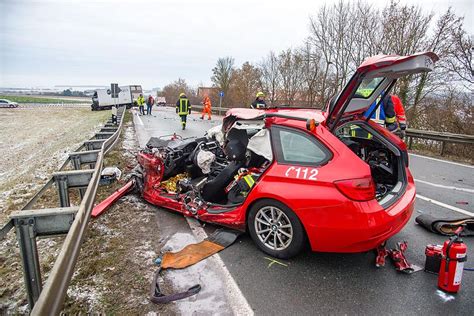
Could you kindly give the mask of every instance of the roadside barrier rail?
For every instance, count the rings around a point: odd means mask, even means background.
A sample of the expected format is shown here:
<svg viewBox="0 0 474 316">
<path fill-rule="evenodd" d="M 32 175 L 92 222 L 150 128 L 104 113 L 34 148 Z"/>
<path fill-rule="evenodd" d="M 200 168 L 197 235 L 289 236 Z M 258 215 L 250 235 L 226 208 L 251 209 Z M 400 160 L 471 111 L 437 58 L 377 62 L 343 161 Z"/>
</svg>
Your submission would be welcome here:
<svg viewBox="0 0 474 316">
<path fill-rule="evenodd" d="M 467 144 L 471 145 L 474 144 L 474 135 L 454 134 L 454 133 L 431 131 L 426 130 L 410 129 L 406 129 L 406 136 L 408 139 L 408 145 L 409 149 L 412 149 L 413 142 L 413 138 L 433 140 L 441 142 L 441 153 L 440 151 L 441 156 L 444 154 L 446 143 L 452 143 Z"/>
<path fill-rule="evenodd" d="M 11 229 L 15 228 L 22 258 L 24 277 L 29 307 L 32 315 L 58 315 L 61 310 L 80 250 L 93 207 L 105 155 L 111 150 L 118 140 L 122 127 L 125 107 L 119 107 L 117 115 L 118 125 L 114 125 L 110 119 L 94 137 L 84 142 L 76 151 L 72 152 L 60 168 L 20 211 L 14 211 L 9 215 L 10 220 L 0 230 L 0 239 L 4 238 Z M 47 280 L 43 286 L 41 278 L 39 259 L 36 242 L 36 237 L 43 237 L 67 234 L 60 251 Z M 56 208 L 42 209 L 32 209 L 36 202 L 53 184 L 57 186 L 60 206 Z M 69 195 L 69 189 L 76 189 L 80 192 L 81 202 L 79 206 L 71 206 Z M 65 170 L 70 163 L 75 170 Z M 82 169 L 84 165 L 89 168 Z"/>
</svg>

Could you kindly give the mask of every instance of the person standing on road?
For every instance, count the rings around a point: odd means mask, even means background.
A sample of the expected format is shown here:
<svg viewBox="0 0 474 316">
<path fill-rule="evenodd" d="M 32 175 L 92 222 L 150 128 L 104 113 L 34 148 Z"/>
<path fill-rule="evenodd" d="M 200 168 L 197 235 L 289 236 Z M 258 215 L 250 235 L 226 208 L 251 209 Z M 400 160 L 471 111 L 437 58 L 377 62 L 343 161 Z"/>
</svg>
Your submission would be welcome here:
<svg viewBox="0 0 474 316">
<path fill-rule="evenodd" d="M 178 101 L 176 103 L 176 113 L 180 116 L 181 120 L 182 130 L 185 130 L 186 126 L 187 116 L 189 114 L 191 114 L 191 105 L 189 100 L 186 96 L 185 93 L 180 93 Z"/>
<path fill-rule="evenodd" d="M 155 101 L 153 97 L 151 96 L 153 95 L 149 95 L 147 99 L 147 115 L 151 115 L 152 109 L 153 104 L 154 106 Z"/>
<path fill-rule="evenodd" d="M 211 120 L 211 105 L 212 107 L 211 101 L 209 97 L 210 96 L 205 95 L 204 99 L 203 100 L 203 108 L 202 112 L 201 119 L 204 119 L 205 114 L 209 115 L 208 116 L 208 120 Z"/>
<path fill-rule="evenodd" d="M 380 95 L 363 115 L 366 117 L 370 115 L 370 119 L 376 123 L 384 127 L 388 130 L 393 133 L 397 133 L 398 127 L 395 114 L 394 105 L 392 101 L 391 95 L 386 95 L 381 102 L 380 106 L 376 107 L 380 100 Z M 364 138 L 371 139 L 372 135 L 367 131 L 353 124 L 350 128 L 352 137 Z"/>
<path fill-rule="evenodd" d="M 403 104 L 398 96 L 394 95 L 390 95 L 393 104 L 397 122 L 398 122 L 399 131 L 399 135 L 402 140 L 405 136 L 407 127 L 407 121 Z"/>
<path fill-rule="evenodd" d="M 255 101 L 251 104 L 251 108 L 254 109 L 262 109 L 267 108 L 267 106 L 265 100 L 265 94 L 262 92 L 258 92 L 256 95 L 256 97 Z"/>
<path fill-rule="evenodd" d="M 141 115 L 145 115 L 144 108 L 145 100 L 142 94 L 141 93 L 137 99 L 137 104 L 139 108 L 140 113 Z"/>
</svg>

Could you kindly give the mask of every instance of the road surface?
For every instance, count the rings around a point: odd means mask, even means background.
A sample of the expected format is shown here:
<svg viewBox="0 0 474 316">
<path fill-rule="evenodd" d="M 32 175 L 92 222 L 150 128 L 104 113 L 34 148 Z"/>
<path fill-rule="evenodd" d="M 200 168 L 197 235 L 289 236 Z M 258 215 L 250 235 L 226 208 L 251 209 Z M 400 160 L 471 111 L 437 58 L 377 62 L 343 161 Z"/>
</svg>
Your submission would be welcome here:
<svg viewBox="0 0 474 316">
<path fill-rule="evenodd" d="M 257 249 L 248 235 L 243 235 L 235 245 L 219 253 L 222 260 L 248 303 L 255 313 L 264 315 L 277 314 L 373 314 L 377 313 L 392 314 L 452 314 L 469 315 L 474 309 L 474 272 L 464 271 L 462 290 L 456 295 L 450 295 L 437 290 L 437 276 L 422 271 L 407 275 L 396 272 L 389 261 L 385 267 L 377 269 L 374 265 L 375 254 L 371 252 L 356 254 L 305 253 L 289 260 L 271 261 L 268 256 Z M 416 180 L 418 196 L 414 213 L 406 227 L 389 241 L 389 247 L 393 247 L 397 241 L 407 240 L 409 247 L 406 255 L 411 263 L 423 267 L 425 258 L 424 249 L 427 244 L 441 244 L 448 238 L 430 233 L 415 224 L 414 218 L 423 213 L 439 217 L 460 217 L 474 213 L 474 167 L 410 154 L 410 167 Z M 133 116 L 141 147 L 152 136 L 161 136 L 175 132 L 185 137 L 203 135 L 206 130 L 213 126 L 220 124 L 220 118 L 201 121 L 196 113 L 188 117 L 188 128 L 184 131 L 180 131 L 180 123 L 172 108 L 155 108 L 153 116 Z M 466 266 L 474 267 L 474 246 L 474 238 L 465 238 L 468 249 L 468 261 Z M 206 230 L 210 232 L 215 228 L 207 224 Z"/>
</svg>

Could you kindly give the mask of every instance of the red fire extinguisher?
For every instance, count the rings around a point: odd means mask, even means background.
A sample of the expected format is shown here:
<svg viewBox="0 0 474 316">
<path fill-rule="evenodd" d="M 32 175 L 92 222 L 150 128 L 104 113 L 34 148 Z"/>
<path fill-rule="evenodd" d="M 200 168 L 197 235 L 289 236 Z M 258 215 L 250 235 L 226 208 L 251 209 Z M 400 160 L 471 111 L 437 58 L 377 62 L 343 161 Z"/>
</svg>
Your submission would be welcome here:
<svg viewBox="0 0 474 316">
<path fill-rule="evenodd" d="M 455 235 L 444 243 L 442 251 L 442 257 L 440 269 L 438 277 L 438 287 L 446 292 L 455 293 L 459 291 L 461 284 L 463 268 L 464 268 L 464 263 L 467 259 L 467 247 L 463 242 L 459 235 L 463 228 L 462 226 L 456 230 Z"/>
</svg>

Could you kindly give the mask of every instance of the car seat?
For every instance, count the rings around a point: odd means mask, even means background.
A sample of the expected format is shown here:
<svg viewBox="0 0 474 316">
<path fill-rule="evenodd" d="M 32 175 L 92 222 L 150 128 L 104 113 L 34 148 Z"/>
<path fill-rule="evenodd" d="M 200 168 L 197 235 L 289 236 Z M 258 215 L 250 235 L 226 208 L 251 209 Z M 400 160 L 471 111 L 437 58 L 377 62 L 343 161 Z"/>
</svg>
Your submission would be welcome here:
<svg viewBox="0 0 474 316">
<path fill-rule="evenodd" d="M 230 162 L 217 176 L 204 185 L 201 191 L 201 196 L 205 201 L 217 203 L 225 201 L 226 197 L 225 187 L 232 181 L 240 168 L 244 167 L 246 158 L 245 156 L 246 148 L 248 144 L 248 138 L 246 130 L 240 129 L 232 129 L 227 136 L 224 149 L 225 154 Z"/>
</svg>

